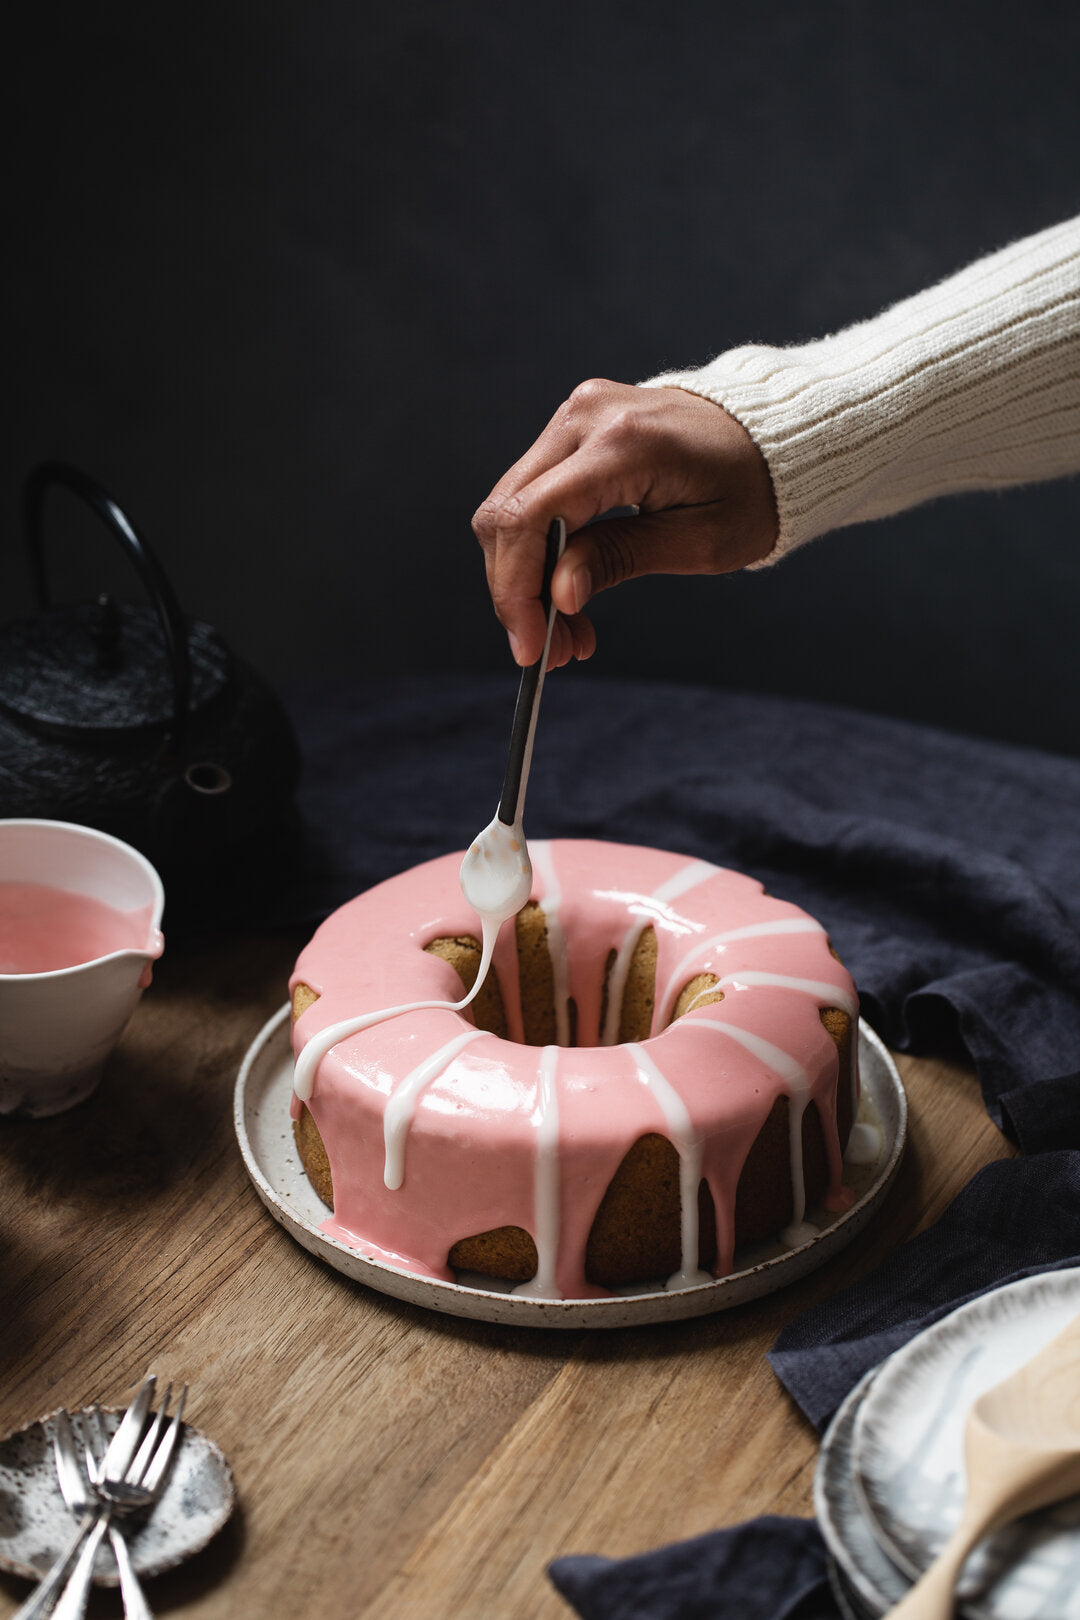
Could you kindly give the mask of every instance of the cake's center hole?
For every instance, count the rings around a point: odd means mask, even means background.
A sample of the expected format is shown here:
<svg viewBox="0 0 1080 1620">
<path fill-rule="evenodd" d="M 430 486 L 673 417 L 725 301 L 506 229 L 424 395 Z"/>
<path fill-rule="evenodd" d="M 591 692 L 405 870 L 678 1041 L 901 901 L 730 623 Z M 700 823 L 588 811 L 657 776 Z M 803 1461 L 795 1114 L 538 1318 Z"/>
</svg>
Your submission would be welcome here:
<svg viewBox="0 0 1080 1620">
<path fill-rule="evenodd" d="M 593 964 L 578 964 L 586 976 L 593 975 L 597 994 L 589 995 L 587 1007 L 580 1009 L 564 987 L 569 983 L 569 964 L 555 959 L 562 940 L 554 940 L 540 905 L 530 902 L 515 919 L 520 1005 L 520 1026 L 525 1044 L 536 1047 L 557 1044 L 586 1046 L 647 1040 L 652 1032 L 656 991 L 657 939 L 651 926 L 641 931 L 623 974 L 617 974 L 618 952 L 614 947 Z M 515 1020 L 507 1015 L 502 985 L 493 969 L 471 1006 L 475 1024 L 506 1040 Z M 472 936 L 436 939 L 425 948 L 454 967 L 466 991 L 474 985 L 481 957 L 480 941 Z M 693 1007 L 724 998 L 712 974 L 698 974 L 682 990 L 671 1013 L 673 1020 Z M 566 995 L 565 1026 L 569 1039 L 560 1036 L 559 999 Z"/>
</svg>

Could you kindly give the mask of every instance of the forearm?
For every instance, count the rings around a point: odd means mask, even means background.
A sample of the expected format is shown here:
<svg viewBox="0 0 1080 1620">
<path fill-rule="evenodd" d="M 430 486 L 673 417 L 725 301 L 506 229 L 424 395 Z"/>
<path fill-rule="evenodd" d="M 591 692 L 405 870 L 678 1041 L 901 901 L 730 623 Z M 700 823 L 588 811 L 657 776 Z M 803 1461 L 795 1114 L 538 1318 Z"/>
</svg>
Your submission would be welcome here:
<svg viewBox="0 0 1080 1620">
<path fill-rule="evenodd" d="M 1080 470 L 1080 217 L 1014 244 L 869 320 L 816 342 L 787 349 L 751 345 L 727 352 L 699 370 L 664 374 L 641 386 L 679 387 L 720 404 L 746 428 L 769 464 L 779 519 L 778 542 L 767 562 L 830 529 L 894 513 L 939 495 L 1047 479 Z"/>
</svg>

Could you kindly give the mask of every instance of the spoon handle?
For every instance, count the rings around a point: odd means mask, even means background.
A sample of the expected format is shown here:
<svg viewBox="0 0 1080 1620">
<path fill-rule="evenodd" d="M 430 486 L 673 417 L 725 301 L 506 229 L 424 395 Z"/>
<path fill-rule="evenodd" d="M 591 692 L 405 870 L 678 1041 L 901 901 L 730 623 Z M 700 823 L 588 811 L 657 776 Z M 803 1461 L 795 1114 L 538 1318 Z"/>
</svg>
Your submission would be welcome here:
<svg viewBox="0 0 1080 1620">
<path fill-rule="evenodd" d="M 945 1620 L 954 1613 L 954 1588 L 966 1558 L 978 1541 L 1020 1517 L 1067 1498 L 1080 1489 L 1080 1452 L 1075 1450 L 1052 1453 L 1024 1452 L 1010 1458 L 1008 1445 L 999 1448 L 997 1456 L 987 1453 L 982 1464 L 987 1471 L 977 1476 L 978 1489 L 969 1498 L 967 1509 L 945 1546 L 897 1607 L 889 1612 L 890 1620 Z M 973 1476 L 969 1451 L 969 1479 Z M 972 1425 L 969 1419 L 969 1446 Z"/>
<path fill-rule="evenodd" d="M 508 759 L 497 816 L 506 826 L 513 826 L 520 818 L 531 756 L 537 716 L 556 613 L 550 598 L 552 575 L 566 543 L 566 527 L 563 518 L 555 517 L 547 533 L 545 565 L 540 597 L 548 622 L 544 649 L 539 660 L 523 670 L 514 715 Z"/>
<path fill-rule="evenodd" d="M 897 1606 L 889 1611 L 889 1620 L 949 1620 L 955 1610 L 955 1586 L 967 1557 L 983 1532 L 983 1523 L 971 1520 L 962 1520 L 937 1557 Z"/>
</svg>

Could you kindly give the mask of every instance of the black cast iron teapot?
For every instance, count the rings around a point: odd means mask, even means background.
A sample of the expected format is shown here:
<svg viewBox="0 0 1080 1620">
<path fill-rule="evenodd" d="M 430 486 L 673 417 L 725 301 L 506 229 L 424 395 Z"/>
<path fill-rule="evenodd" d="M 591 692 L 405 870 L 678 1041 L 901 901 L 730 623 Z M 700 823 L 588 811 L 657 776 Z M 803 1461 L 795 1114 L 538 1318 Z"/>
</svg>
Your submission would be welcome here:
<svg viewBox="0 0 1080 1620">
<path fill-rule="evenodd" d="M 52 461 L 33 470 L 24 486 L 24 518 L 33 580 L 40 610 L 35 617 L 0 626 L 0 815 L 77 821 L 114 834 L 142 850 L 163 873 L 171 920 L 215 922 L 225 914 L 243 915 L 246 901 L 273 885 L 275 863 L 285 859 L 295 824 L 293 793 L 299 777 L 299 753 L 291 726 L 275 694 L 206 624 L 185 620 L 161 564 L 112 496 L 83 471 Z M 48 492 L 59 485 L 76 495 L 102 518 L 140 576 L 151 605 L 120 604 L 108 596 L 67 607 L 51 606 L 43 550 L 43 509 Z"/>
</svg>

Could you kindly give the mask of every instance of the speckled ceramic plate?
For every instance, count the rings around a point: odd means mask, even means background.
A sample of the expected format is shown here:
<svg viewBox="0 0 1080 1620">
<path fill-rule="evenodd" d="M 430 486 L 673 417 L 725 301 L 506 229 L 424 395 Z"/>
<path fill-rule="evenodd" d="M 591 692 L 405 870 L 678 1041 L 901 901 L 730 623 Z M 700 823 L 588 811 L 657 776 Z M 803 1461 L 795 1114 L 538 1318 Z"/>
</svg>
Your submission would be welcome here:
<svg viewBox="0 0 1080 1620">
<path fill-rule="evenodd" d="M 858 1194 L 852 1207 L 840 1215 L 811 1210 L 809 1220 L 818 1230 L 814 1237 L 790 1250 L 775 1242 L 736 1255 L 740 1269 L 731 1275 L 684 1291 L 668 1292 L 659 1284 L 598 1299 L 537 1300 L 498 1289 L 490 1278 L 476 1279 L 463 1272 L 455 1283 L 426 1278 L 374 1260 L 319 1229 L 328 1212 L 309 1184 L 295 1149 L 289 1114 L 293 1072 L 288 1009 L 285 1005 L 262 1029 L 244 1058 L 235 1089 L 234 1122 L 241 1153 L 254 1186 L 269 1211 L 301 1245 L 345 1275 L 389 1295 L 450 1314 L 509 1324 L 564 1328 L 617 1327 L 693 1317 L 738 1305 L 793 1282 L 825 1262 L 855 1237 L 877 1209 L 899 1166 L 906 1134 L 907 1100 L 891 1055 L 873 1031 L 860 1022 L 861 1123 L 876 1131 L 881 1146 L 874 1163 L 848 1166 L 845 1178 Z"/>
<path fill-rule="evenodd" d="M 140 1576 L 149 1577 L 171 1568 L 203 1548 L 226 1523 L 235 1505 L 235 1489 L 227 1461 L 215 1444 L 189 1425 L 183 1425 L 163 1493 L 146 1520 L 130 1528 L 127 1540 L 133 1564 Z M 55 1470 L 50 1414 L 0 1440 L 0 1568 L 36 1581 L 69 1544 L 77 1525 L 61 1494 Z M 107 1541 L 98 1552 L 94 1568 L 94 1582 L 114 1586 L 119 1583 L 114 1558 Z M 106 1433 L 111 1435 L 120 1422 L 121 1410 L 102 1411 Z M 83 1413 L 70 1413 L 77 1446 L 84 1444 Z"/>
<path fill-rule="evenodd" d="M 906 1575 L 915 1579 L 938 1553 L 959 1520 L 967 1490 L 962 1441 L 967 1415 L 976 1398 L 1025 1364 L 1080 1313 L 1080 1268 L 1039 1274 L 984 1295 L 935 1324 L 888 1359 L 857 1414 L 852 1443 L 852 1486 L 868 1528 L 890 1559 Z M 1080 1620 L 1080 1495 L 1016 1522 L 981 1543 L 966 1564 L 957 1589 L 968 1611 L 982 1620 Z"/>
</svg>

